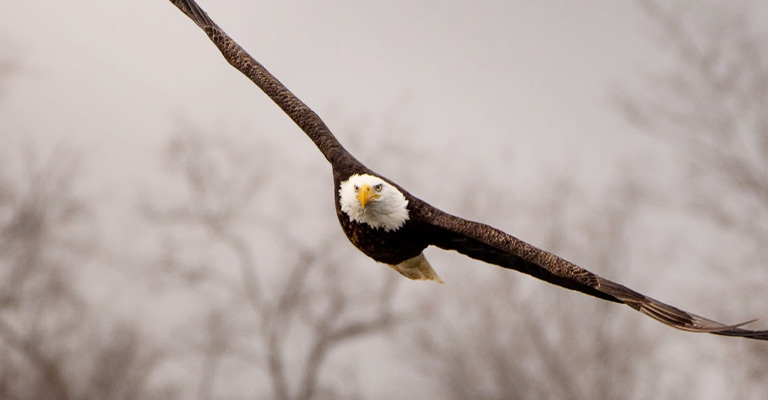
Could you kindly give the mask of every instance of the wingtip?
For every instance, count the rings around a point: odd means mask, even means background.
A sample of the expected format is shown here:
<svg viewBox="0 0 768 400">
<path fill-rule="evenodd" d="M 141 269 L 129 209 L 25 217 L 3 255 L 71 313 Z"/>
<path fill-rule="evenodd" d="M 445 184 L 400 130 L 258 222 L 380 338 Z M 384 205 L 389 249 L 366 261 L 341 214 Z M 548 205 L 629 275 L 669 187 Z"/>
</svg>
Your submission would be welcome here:
<svg viewBox="0 0 768 400">
<path fill-rule="evenodd" d="M 216 26 L 204 10 L 193 0 L 171 0 L 169 1 L 178 8 L 202 29 L 210 28 Z"/>
<path fill-rule="evenodd" d="M 718 335 L 741 337 L 760 340 L 768 340 L 768 330 L 763 330 L 755 331 L 741 328 L 742 326 L 750 324 L 758 321 L 758 319 L 754 319 L 738 324 L 737 324 L 717 332 L 710 332 Z"/>
<path fill-rule="evenodd" d="M 733 325 L 732 328 L 739 328 L 745 325 L 751 324 L 760 320 L 756 318 L 755 319 L 749 320 L 748 321 Z"/>
<path fill-rule="evenodd" d="M 755 331 L 741 328 L 744 326 L 758 321 L 758 319 L 753 319 L 739 323 L 728 325 L 688 312 L 684 311 L 660 302 L 656 300 L 648 298 L 648 302 L 642 305 L 640 311 L 653 318 L 677 329 L 690 332 L 700 333 L 704 333 L 761 340 L 768 340 L 768 331 L 764 330 Z"/>
</svg>

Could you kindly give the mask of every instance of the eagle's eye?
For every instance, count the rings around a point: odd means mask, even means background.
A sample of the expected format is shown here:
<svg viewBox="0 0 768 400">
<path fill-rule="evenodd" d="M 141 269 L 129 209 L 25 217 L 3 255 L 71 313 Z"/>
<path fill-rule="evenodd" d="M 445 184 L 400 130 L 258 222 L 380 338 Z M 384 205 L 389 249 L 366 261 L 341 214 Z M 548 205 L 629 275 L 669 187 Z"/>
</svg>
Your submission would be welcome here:
<svg viewBox="0 0 768 400">
<path fill-rule="evenodd" d="M 354 185 L 354 189 L 355 193 L 358 193 L 359 191 L 359 187 L 356 185 Z"/>
<path fill-rule="evenodd" d="M 383 188 L 383 185 L 381 184 L 377 184 L 379 185 L 374 186 L 375 191 L 377 192 L 381 192 Z"/>
</svg>

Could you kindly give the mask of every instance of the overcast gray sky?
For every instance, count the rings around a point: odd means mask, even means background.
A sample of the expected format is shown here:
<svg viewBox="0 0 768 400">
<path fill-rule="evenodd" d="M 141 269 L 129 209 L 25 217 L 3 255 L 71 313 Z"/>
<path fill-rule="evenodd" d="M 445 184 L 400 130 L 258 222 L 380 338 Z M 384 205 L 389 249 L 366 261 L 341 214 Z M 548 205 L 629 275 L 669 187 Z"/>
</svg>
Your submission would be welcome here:
<svg viewBox="0 0 768 400">
<path fill-rule="evenodd" d="M 625 80 L 636 79 L 654 50 L 641 12 L 627 1 L 544 2 L 340 1 L 318 2 L 202 1 L 211 16 L 326 120 L 339 137 L 349 120 L 381 120 L 394 114 L 403 120 L 411 138 L 425 151 L 445 152 L 445 156 L 479 160 L 489 152 L 509 152 L 525 169 L 498 172 L 532 177 L 540 167 L 555 172 L 584 168 L 583 177 L 601 173 L 626 151 L 635 152 L 638 139 L 613 111 L 611 97 Z M 292 123 L 243 77 L 226 65 L 202 33 L 166 0 L 114 2 L 80 1 L 3 2 L 1 15 L 3 46 L 21 61 L 24 71 L 9 88 L 14 98 L 4 106 L 2 117 L 11 135 L 32 136 L 47 144 L 64 143 L 84 149 L 91 161 L 109 171 L 110 178 L 129 179 L 148 164 L 140 160 L 169 134 L 179 116 L 207 126 L 286 126 Z M 293 151 L 315 151 L 296 131 Z"/>
</svg>

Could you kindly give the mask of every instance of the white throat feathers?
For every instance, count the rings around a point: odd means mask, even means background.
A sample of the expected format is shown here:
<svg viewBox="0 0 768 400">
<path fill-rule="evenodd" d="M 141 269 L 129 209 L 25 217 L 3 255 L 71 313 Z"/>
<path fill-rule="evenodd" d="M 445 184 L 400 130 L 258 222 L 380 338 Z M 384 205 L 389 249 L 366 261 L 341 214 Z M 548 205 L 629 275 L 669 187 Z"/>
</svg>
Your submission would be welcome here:
<svg viewBox="0 0 768 400">
<path fill-rule="evenodd" d="M 409 213 L 407 208 L 408 202 L 403 194 L 395 187 L 378 177 L 366 174 L 360 175 L 356 174 L 340 184 L 339 192 L 341 209 L 353 222 L 365 223 L 373 228 L 388 231 L 393 231 L 402 227 L 409 218 Z"/>
</svg>

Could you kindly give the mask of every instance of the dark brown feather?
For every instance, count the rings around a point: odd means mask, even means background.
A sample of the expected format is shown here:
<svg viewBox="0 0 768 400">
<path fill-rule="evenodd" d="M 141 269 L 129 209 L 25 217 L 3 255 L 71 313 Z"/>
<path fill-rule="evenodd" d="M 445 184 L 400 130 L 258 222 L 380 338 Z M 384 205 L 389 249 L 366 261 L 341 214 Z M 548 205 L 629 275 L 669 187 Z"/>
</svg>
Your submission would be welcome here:
<svg viewBox="0 0 768 400">
<path fill-rule="evenodd" d="M 550 283 L 612 301 L 625 304 L 656 320 L 681 330 L 768 340 L 768 331 L 755 331 L 738 328 L 753 321 L 732 325 L 726 325 L 674 307 L 639 293 L 622 285 L 599 276 L 551 253 L 544 251 L 499 230 L 483 224 L 466 220 L 443 212 L 425 203 L 414 206 L 427 216 L 434 229 L 429 236 L 431 244 L 447 250 L 454 250 L 476 259 L 529 274 Z"/>
<path fill-rule="evenodd" d="M 193 0 L 170 0 L 174 4 L 199 26 L 209 37 L 229 63 L 247 77 L 260 88 L 308 135 L 332 166 L 338 165 L 350 169 L 365 169 L 363 165 L 358 161 L 341 145 L 318 115 L 299 99 L 264 67 L 250 55 L 210 19 L 205 11 Z"/>
<path fill-rule="evenodd" d="M 333 172 L 337 214 L 345 234 L 356 247 L 377 261 L 395 264 L 415 256 L 430 244 L 449 250 L 455 250 L 470 257 L 506 268 L 517 270 L 556 285 L 588 294 L 606 300 L 626 304 L 648 316 L 673 327 L 688 331 L 768 340 L 768 331 L 751 331 L 739 327 L 745 324 L 727 325 L 681 310 L 638 293 L 624 286 L 598 276 L 553 254 L 542 250 L 490 226 L 465 220 L 445 213 L 414 197 L 393 182 L 386 180 L 400 189 L 409 201 L 410 219 L 404 227 L 394 232 L 386 232 L 353 222 L 341 211 L 337 191 L 340 183 L 354 174 L 366 173 L 382 177 L 372 172 L 345 150 L 320 118 L 214 23 L 193 0 L 170 0 L 202 29 L 219 49 L 226 60 L 264 91 L 311 139 L 331 164 Z"/>
</svg>

